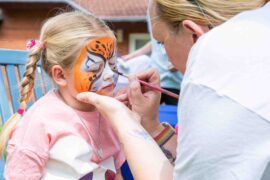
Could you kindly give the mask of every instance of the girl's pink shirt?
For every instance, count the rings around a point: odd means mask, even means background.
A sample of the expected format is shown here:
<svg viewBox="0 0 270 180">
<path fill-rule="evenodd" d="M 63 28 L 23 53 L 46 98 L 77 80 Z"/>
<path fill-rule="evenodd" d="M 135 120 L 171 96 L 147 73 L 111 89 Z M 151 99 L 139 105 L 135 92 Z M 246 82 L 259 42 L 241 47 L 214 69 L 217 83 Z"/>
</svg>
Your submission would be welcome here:
<svg viewBox="0 0 270 180">
<path fill-rule="evenodd" d="M 5 168 L 5 179 L 39 179 L 44 176 L 49 171 L 51 163 L 47 163 L 55 160 L 63 162 L 73 169 L 77 169 L 73 163 L 76 160 L 68 161 L 66 159 L 77 153 L 76 158 L 74 155 L 74 159 L 80 159 L 77 163 L 82 161 L 80 157 L 89 155 L 89 162 L 82 162 L 87 164 L 88 170 L 90 166 L 91 171 L 95 171 L 102 162 L 107 159 L 112 157 L 114 164 L 116 170 L 120 168 L 122 164 L 125 160 L 124 155 L 121 149 L 119 141 L 109 123 L 101 117 L 99 121 L 99 116 L 97 112 L 86 112 L 76 111 L 61 101 L 54 91 L 50 91 L 33 105 L 24 115 L 14 131 L 7 148 L 7 160 Z M 99 160 L 96 153 L 99 147 L 102 148 L 103 154 L 102 160 Z M 87 171 L 82 172 L 78 172 L 79 176 L 83 177 Z M 86 147 L 85 144 L 90 146 L 84 152 L 81 147 Z M 75 139 L 77 138 L 81 139 L 73 142 L 69 141 L 71 139 Z M 87 129 L 84 127 L 81 121 L 82 119 L 87 127 Z M 89 130 L 92 138 L 90 138 L 86 130 Z M 55 152 L 59 152 L 59 146 L 62 153 L 58 154 Z M 74 154 L 67 154 L 72 151 Z M 81 151 L 83 152 L 74 152 L 76 151 Z"/>
</svg>

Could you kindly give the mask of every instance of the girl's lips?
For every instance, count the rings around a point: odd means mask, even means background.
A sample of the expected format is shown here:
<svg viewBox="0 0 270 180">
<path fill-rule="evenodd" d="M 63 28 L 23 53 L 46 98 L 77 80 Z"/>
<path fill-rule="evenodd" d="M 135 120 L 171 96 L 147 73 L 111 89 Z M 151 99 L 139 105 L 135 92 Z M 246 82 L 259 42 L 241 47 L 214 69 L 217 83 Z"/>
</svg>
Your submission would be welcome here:
<svg viewBox="0 0 270 180">
<path fill-rule="evenodd" d="M 100 91 L 99 89 L 96 93 L 101 95 L 112 96 L 113 94 L 113 90 L 115 86 L 114 84 L 110 84 L 105 86 L 101 88 L 100 87 Z"/>
<path fill-rule="evenodd" d="M 113 87 L 114 89 L 114 84 L 112 83 L 113 84 L 109 84 L 99 89 L 101 90 L 106 89 L 110 87 Z"/>
</svg>

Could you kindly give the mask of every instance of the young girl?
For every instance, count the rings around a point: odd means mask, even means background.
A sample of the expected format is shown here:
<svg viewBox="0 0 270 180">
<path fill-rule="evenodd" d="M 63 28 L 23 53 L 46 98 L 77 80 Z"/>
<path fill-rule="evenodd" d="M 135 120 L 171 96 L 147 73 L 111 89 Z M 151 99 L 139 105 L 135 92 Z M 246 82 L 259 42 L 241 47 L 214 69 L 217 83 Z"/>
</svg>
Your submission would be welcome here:
<svg viewBox="0 0 270 180">
<path fill-rule="evenodd" d="M 93 16 L 77 12 L 70 12 L 61 14 L 48 20 L 42 27 L 40 38 L 40 42 L 32 45 L 29 54 L 29 58 L 22 82 L 20 104 L 20 108 L 16 114 L 8 121 L 1 135 L 1 152 L 10 136 L 7 148 L 7 159 L 5 169 L 5 179 L 55 179 L 59 180 L 64 179 L 85 179 L 89 180 L 100 179 L 113 179 L 117 177 L 121 177 L 119 171 L 120 167 L 124 161 L 124 155 L 120 148 L 120 144 L 111 127 L 95 110 L 93 106 L 77 101 L 75 97 L 80 92 L 91 91 L 110 96 L 116 83 L 117 75 L 111 71 L 116 69 L 116 63 L 114 54 L 116 42 L 113 32 L 99 19 Z M 57 87 L 57 89 L 51 91 L 39 100 L 20 118 L 30 97 L 34 84 L 36 64 L 41 58 L 43 68 L 52 79 Z"/>
</svg>

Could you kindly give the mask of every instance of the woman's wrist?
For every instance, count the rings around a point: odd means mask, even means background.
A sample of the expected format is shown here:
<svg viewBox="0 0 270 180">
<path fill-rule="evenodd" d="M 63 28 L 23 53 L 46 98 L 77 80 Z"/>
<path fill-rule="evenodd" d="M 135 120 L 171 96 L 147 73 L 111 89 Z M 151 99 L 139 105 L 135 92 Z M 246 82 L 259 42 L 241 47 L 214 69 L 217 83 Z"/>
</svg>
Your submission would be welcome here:
<svg viewBox="0 0 270 180">
<path fill-rule="evenodd" d="M 164 130 L 164 126 L 160 123 L 157 124 L 157 125 L 147 132 L 149 132 L 149 133 L 153 138 L 157 136 Z"/>
<path fill-rule="evenodd" d="M 154 140 L 158 143 L 159 146 L 162 146 L 168 142 L 173 135 L 175 135 L 175 130 L 167 123 L 162 123 L 163 129 L 159 134 L 154 136 Z"/>
<path fill-rule="evenodd" d="M 142 119 L 141 123 L 145 130 L 153 137 L 161 131 L 162 131 L 163 127 L 161 123 L 159 122 L 158 118 L 155 118 L 155 120 L 151 119 L 152 120 L 144 120 Z"/>
<path fill-rule="evenodd" d="M 152 135 L 153 138 L 160 147 L 163 152 L 173 165 L 176 157 L 176 134 L 174 128 L 167 123 L 161 123 L 160 125 L 163 127 L 159 127 Z"/>
</svg>

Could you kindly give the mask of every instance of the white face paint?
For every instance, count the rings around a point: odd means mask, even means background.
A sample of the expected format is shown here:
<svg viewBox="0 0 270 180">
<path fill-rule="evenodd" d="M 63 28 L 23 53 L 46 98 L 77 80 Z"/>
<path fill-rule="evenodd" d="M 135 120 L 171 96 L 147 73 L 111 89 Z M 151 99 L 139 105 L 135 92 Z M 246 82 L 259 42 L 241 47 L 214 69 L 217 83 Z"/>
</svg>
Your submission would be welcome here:
<svg viewBox="0 0 270 180">
<path fill-rule="evenodd" d="M 112 71 L 113 70 L 117 70 L 116 57 L 117 56 L 114 56 L 110 59 L 106 61 L 105 66 L 104 64 L 104 60 L 100 57 L 90 53 L 87 53 L 87 60 L 82 64 L 81 69 L 84 72 L 90 71 L 94 73 L 95 73 L 96 77 L 92 82 L 91 88 L 90 91 L 95 92 L 101 91 L 109 86 L 111 86 L 114 88 L 117 82 L 118 78 L 118 74 Z"/>
<path fill-rule="evenodd" d="M 100 76 L 96 78 L 96 81 L 93 81 L 92 88 L 91 86 L 91 91 L 97 92 L 111 85 L 114 87 L 112 88 L 114 88 L 117 82 L 118 78 L 118 74 L 114 73 L 111 69 L 108 62 L 106 62 L 105 67 L 103 71 Z"/>
</svg>

